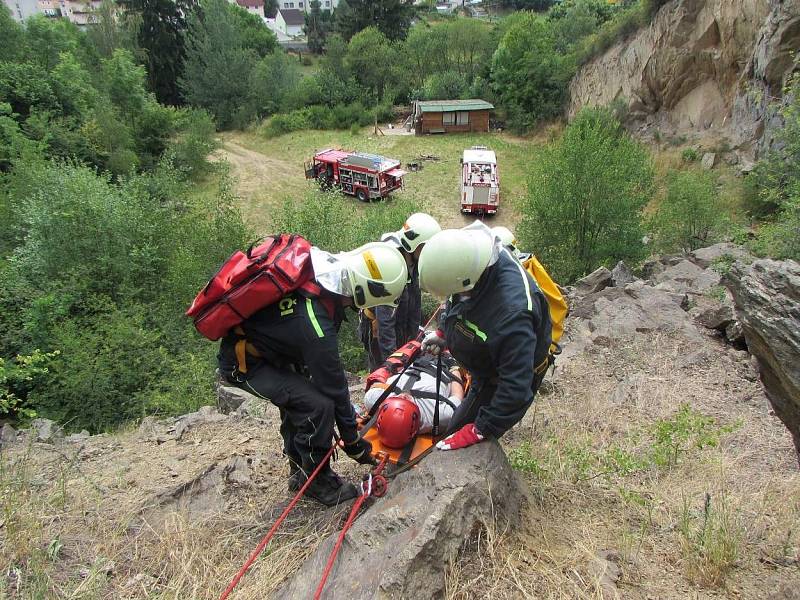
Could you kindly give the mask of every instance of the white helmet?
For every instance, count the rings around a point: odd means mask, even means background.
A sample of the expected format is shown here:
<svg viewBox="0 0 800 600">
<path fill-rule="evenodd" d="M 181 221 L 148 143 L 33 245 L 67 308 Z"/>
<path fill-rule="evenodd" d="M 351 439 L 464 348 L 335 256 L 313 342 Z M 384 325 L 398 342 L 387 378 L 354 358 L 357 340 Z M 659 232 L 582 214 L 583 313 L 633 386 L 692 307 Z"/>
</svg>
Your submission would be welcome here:
<svg viewBox="0 0 800 600">
<path fill-rule="evenodd" d="M 433 217 L 425 213 L 414 213 L 408 217 L 401 230 L 393 234 L 399 241 L 401 247 L 409 253 L 413 253 L 420 245 L 425 243 L 435 235 L 441 231 L 441 227 Z"/>
<path fill-rule="evenodd" d="M 507 227 L 501 226 L 496 226 L 491 228 L 491 233 L 500 240 L 501 244 L 513 252 L 517 250 L 517 242 L 513 233 Z"/>
<path fill-rule="evenodd" d="M 391 305 L 396 303 L 402 293 L 408 279 L 408 272 L 406 262 L 399 250 L 390 244 L 382 242 L 372 242 L 338 256 L 346 265 L 346 273 L 352 297 L 357 308 L 362 309 L 382 305 Z"/>
<path fill-rule="evenodd" d="M 420 255 L 419 262 L 419 276 L 421 288 L 437 296 L 444 297 L 471 290 L 493 258 L 494 240 L 482 231 L 460 229 L 458 230 L 445 230 L 435 235 L 427 242 Z"/>
</svg>

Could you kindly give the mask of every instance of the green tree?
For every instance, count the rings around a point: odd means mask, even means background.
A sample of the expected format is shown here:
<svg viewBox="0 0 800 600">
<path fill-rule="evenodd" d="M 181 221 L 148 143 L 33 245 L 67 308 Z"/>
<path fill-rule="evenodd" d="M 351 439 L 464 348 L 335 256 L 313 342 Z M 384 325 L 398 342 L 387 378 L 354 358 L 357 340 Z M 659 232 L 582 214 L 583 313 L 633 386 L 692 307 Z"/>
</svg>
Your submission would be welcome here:
<svg viewBox="0 0 800 600">
<path fill-rule="evenodd" d="M 321 11 L 321 4 L 319 0 L 311 0 L 310 5 L 310 11 L 305 14 L 305 20 L 304 31 L 306 35 L 309 49 L 313 54 L 322 54 L 325 48 L 325 42 L 331 26 L 331 15 L 330 11 Z"/>
<path fill-rule="evenodd" d="M 4 3 L 0 8 L 0 57 L 5 61 L 15 60 L 23 55 L 24 51 L 24 33 L 23 29 L 13 18 L 9 9 Z"/>
<path fill-rule="evenodd" d="M 653 168 L 647 151 L 631 139 L 608 110 L 584 109 L 567 128 L 562 139 L 547 147 L 531 159 L 528 198 L 524 205 L 524 214 L 518 232 L 522 247 L 529 249 L 540 257 L 559 281 L 570 282 L 603 264 L 609 265 L 619 260 L 636 261 L 644 256 L 642 211 L 652 195 Z"/>
<path fill-rule="evenodd" d="M 263 58 L 273 52 L 277 47 L 277 39 L 274 33 L 270 29 L 266 27 L 262 19 L 234 3 L 229 3 L 227 7 L 233 18 L 233 25 L 240 37 L 241 41 L 243 47 L 254 51 L 258 56 Z"/>
<path fill-rule="evenodd" d="M 141 22 L 138 31 L 138 44 L 146 53 L 147 59 L 146 68 L 149 80 L 149 87 L 155 94 L 158 101 L 165 104 L 178 105 L 182 100 L 178 83 L 183 73 L 184 53 L 184 36 L 186 28 L 186 16 L 192 12 L 196 5 L 195 0 L 119 0 L 120 4 L 128 11 L 141 17 Z"/>
<path fill-rule="evenodd" d="M 189 17 L 184 75 L 180 78 L 180 86 L 186 101 L 194 106 L 205 108 L 212 114 L 220 128 L 245 125 L 254 115 L 247 110 L 250 81 L 257 59 L 256 52 L 245 47 L 241 33 L 236 27 L 237 21 L 226 0 L 205 0 L 202 4 L 202 10 L 196 10 Z"/>
<path fill-rule="evenodd" d="M 376 102 L 381 101 L 387 83 L 392 75 L 392 60 L 394 56 L 394 52 L 386 36 L 377 27 L 368 27 L 353 36 L 348 46 L 346 62 L 348 69 L 362 86 L 371 92 Z"/>
<path fill-rule="evenodd" d="M 527 13 L 522 17 L 518 18 L 505 34 L 493 58 L 492 71 L 492 86 L 499 101 L 508 112 L 510 125 L 517 130 L 528 129 L 540 121 L 561 115 L 566 98 L 568 83 L 575 71 L 574 62 L 570 56 L 565 56 L 556 50 L 552 28 L 545 18 Z"/>
<path fill-rule="evenodd" d="M 263 117 L 281 111 L 290 110 L 291 95 L 296 88 L 301 77 L 297 62 L 290 57 L 282 50 L 278 49 L 258 62 L 251 77 L 251 86 L 249 94 L 255 104 L 253 110 L 258 117 Z"/>
<path fill-rule="evenodd" d="M 44 69 L 49 71 L 58 63 L 60 54 L 66 52 L 74 53 L 78 48 L 80 32 L 73 24 L 64 19 L 50 19 L 42 15 L 36 15 L 28 19 L 26 26 L 26 38 L 29 56 L 29 60 L 38 64 Z"/>
<path fill-rule="evenodd" d="M 728 222 L 714 179 L 710 174 L 694 170 L 669 172 L 667 176 L 667 193 L 651 221 L 656 246 L 660 251 L 669 252 L 681 251 L 688 252 L 711 244 L 719 239 L 726 231 Z"/>
<path fill-rule="evenodd" d="M 116 3 L 112 0 L 104 0 L 97 12 L 97 22 L 90 27 L 87 32 L 88 38 L 101 57 L 109 58 L 116 49 L 125 49 L 131 52 L 144 63 L 148 57 L 137 45 L 138 32 L 142 19 L 141 15 L 131 12 L 123 12 L 118 10 Z"/>
<path fill-rule="evenodd" d="M 415 12 L 412 0 L 341 0 L 334 14 L 334 28 L 336 32 L 348 41 L 359 32 L 371 26 L 376 27 L 390 40 L 404 39 L 406 35 Z"/>
</svg>

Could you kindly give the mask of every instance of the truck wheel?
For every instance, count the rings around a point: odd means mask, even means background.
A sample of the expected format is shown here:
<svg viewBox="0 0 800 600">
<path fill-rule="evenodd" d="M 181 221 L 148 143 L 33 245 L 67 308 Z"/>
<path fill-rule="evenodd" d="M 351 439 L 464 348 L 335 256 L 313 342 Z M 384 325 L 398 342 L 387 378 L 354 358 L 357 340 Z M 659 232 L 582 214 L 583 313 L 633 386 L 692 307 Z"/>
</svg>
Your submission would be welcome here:
<svg viewBox="0 0 800 600">
<path fill-rule="evenodd" d="M 357 199 L 362 202 L 367 202 L 369 199 L 365 190 L 361 189 L 357 190 L 356 195 Z"/>
</svg>

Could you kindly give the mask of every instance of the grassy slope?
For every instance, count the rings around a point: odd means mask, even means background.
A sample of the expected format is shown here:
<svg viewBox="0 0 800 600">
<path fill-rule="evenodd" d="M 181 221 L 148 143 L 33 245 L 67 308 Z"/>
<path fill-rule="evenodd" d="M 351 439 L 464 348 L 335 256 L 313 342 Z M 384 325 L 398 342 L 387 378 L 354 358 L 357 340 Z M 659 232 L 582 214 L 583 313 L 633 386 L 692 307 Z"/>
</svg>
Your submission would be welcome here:
<svg viewBox="0 0 800 600">
<path fill-rule="evenodd" d="M 514 224 L 517 220 L 516 207 L 525 193 L 527 166 L 539 143 L 502 134 L 480 134 L 449 136 L 375 136 L 368 127 L 357 135 L 341 131 L 303 131 L 269 139 L 257 131 L 226 134 L 224 155 L 232 163 L 233 173 L 239 181 L 239 193 L 244 199 L 243 207 L 258 225 L 268 225 L 270 209 L 286 199 L 299 197 L 312 185 L 304 180 L 302 172 L 303 162 L 310 159 L 316 150 L 328 147 L 338 147 L 379 154 L 398 159 L 405 165 L 418 157 L 430 155 L 440 158 L 435 161 L 423 161 L 423 170 L 407 174 L 405 188 L 400 194 L 415 200 L 444 224 L 450 226 L 459 226 L 472 220 L 461 216 L 459 209 L 459 160 L 464 149 L 481 143 L 496 151 L 501 175 L 501 211 L 491 224 Z M 240 148 L 265 156 L 259 174 L 255 176 L 247 168 L 259 169 L 257 155 L 250 154 L 243 158 Z M 343 196 L 343 202 L 357 202 L 354 198 Z"/>
</svg>

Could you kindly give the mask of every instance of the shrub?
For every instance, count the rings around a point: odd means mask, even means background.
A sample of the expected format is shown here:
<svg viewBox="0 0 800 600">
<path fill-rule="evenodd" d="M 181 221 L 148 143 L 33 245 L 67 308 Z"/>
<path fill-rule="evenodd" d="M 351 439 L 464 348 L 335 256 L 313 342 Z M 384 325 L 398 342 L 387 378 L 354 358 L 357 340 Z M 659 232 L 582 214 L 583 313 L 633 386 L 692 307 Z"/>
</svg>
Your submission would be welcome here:
<svg viewBox="0 0 800 600">
<path fill-rule="evenodd" d="M 295 111 L 285 114 L 279 114 L 272 117 L 268 122 L 265 129 L 265 135 L 268 137 L 277 137 L 293 131 L 301 130 L 310 128 L 310 123 L 307 115 L 305 111 Z"/>
<path fill-rule="evenodd" d="M 693 148 L 687 148 L 683 150 L 681 156 L 683 161 L 689 163 L 696 162 L 699 158 L 698 152 Z"/>
<path fill-rule="evenodd" d="M 800 170 L 797 166 L 800 162 L 800 73 L 795 73 L 784 91 L 784 101 L 776 101 L 772 108 L 783 118 L 783 126 L 776 131 L 776 143 L 768 154 L 757 166 L 753 176 L 757 200 L 755 212 L 765 217 L 767 221 L 761 228 L 758 236 L 752 246 L 757 253 L 782 258 L 800 259 Z M 800 67 L 800 57 L 796 61 Z"/>
<path fill-rule="evenodd" d="M 650 223 L 658 249 L 664 252 L 682 251 L 687 252 L 706 246 L 720 239 L 728 229 L 729 222 L 721 203 L 714 178 L 710 174 L 693 170 L 686 171 L 673 171 L 667 174 L 667 192 Z"/>
<path fill-rule="evenodd" d="M 522 246 L 539 255 L 558 281 L 570 282 L 602 264 L 611 265 L 621 259 L 634 263 L 644 256 L 643 234 L 641 214 L 652 194 L 653 170 L 648 152 L 631 139 L 608 110 L 584 109 L 567 128 L 562 139 L 547 147 L 531 160 L 532 167 L 529 179 L 529 192 L 518 233 Z"/>
<path fill-rule="evenodd" d="M 197 179 L 201 177 L 208 171 L 210 164 L 207 159 L 209 154 L 219 145 L 215 137 L 216 131 L 213 119 L 209 113 L 201 109 L 189 109 L 179 111 L 177 119 L 178 134 L 169 144 L 167 154 L 175 167 L 191 179 Z"/>
<path fill-rule="evenodd" d="M 43 416 L 58 419 L 73 428 L 99 431 L 150 412 L 179 411 L 209 400 L 213 373 L 213 346 L 200 340 L 182 311 L 232 249 L 245 246 L 245 229 L 225 187 L 216 195 L 197 197 L 190 194 L 179 172 L 165 164 L 153 175 L 135 175 L 117 184 L 87 168 L 71 164 L 20 163 L 9 178 L 6 191 L 14 211 L 18 243 L 10 259 L 0 268 L 0 307 L 14 306 L 14 310 L 0 314 L 0 357 L 19 355 L 21 348 L 39 348 L 46 353 L 58 352 L 48 364 L 49 372 L 31 385 L 26 394 L 29 405 Z"/>
</svg>

